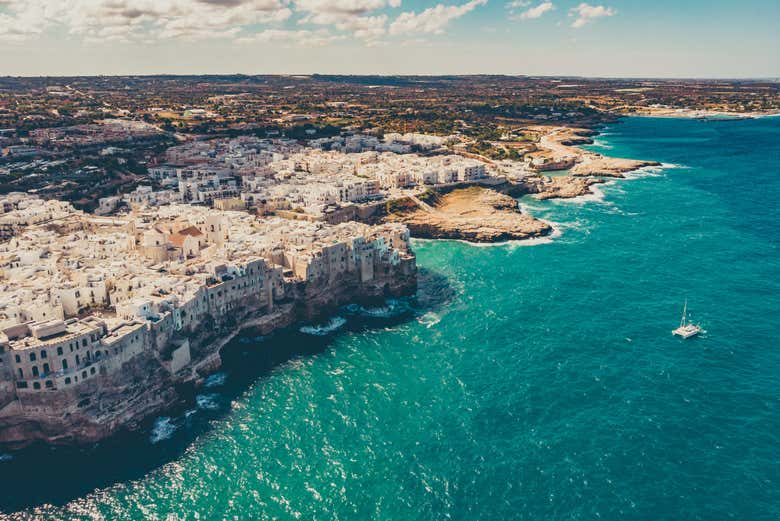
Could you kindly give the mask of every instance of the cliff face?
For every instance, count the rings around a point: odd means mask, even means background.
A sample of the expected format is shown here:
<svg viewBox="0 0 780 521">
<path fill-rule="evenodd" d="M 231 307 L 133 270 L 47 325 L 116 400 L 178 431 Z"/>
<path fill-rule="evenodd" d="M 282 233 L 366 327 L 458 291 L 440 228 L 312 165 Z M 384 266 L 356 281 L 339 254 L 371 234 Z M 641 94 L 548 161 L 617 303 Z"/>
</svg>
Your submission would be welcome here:
<svg viewBox="0 0 780 521">
<path fill-rule="evenodd" d="M 53 444 L 88 444 L 104 439 L 124 429 L 133 431 L 143 420 L 160 414 L 181 402 L 186 391 L 198 386 L 205 376 L 221 366 L 220 349 L 244 328 L 253 328 L 264 334 L 289 326 L 300 320 L 310 320 L 351 302 L 382 297 L 409 295 L 416 290 L 416 265 L 411 255 L 395 263 L 381 262 L 375 264 L 368 277 L 360 271 L 353 271 L 327 281 L 317 280 L 285 284 L 284 299 L 269 309 L 267 298 L 245 297 L 235 303 L 230 312 L 218 317 L 209 314 L 199 317 L 198 326 L 178 332 L 176 338 L 178 342 L 186 341 L 190 358 L 185 366 L 177 369 L 170 358 L 175 346 L 169 337 L 145 339 L 148 346 L 162 345 L 161 350 L 150 347 L 123 364 L 119 370 L 111 374 L 102 374 L 66 389 L 20 395 L 18 399 L 7 400 L 0 412 L 0 447 L 14 449 L 38 440 Z M 150 329 L 145 335 L 155 336 Z"/>
</svg>

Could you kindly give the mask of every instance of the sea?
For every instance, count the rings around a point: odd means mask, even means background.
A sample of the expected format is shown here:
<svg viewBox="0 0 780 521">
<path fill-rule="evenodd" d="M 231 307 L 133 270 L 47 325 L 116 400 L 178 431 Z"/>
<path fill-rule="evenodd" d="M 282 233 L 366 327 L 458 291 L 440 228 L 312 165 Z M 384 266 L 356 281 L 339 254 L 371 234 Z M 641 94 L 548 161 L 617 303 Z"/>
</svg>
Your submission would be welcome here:
<svg viewBox="0 0 780 521">
<path fill-rule="evenodd" d="M 722 121 L 628 118 L 605 127 L 590 149 L 612 156 L 662 161 L 662 165 L 598 187 L 596 194 L 570 200 L 519 200 L 527 211 L 554 224 L 558 232 L 547 240 L 479 247 L 459 242 L 415 241 L 421 274 L 418 295 L 371 308 L 349 305 L 328 320 L 265 337 L 244 333 L 224 349 L 224 370 L 210 378 L 187 407 L 152 420 L 137 433 L 78 450 L 36 447 L 0 458 L 0 519 L 73 520 L 618 520 L 780 520 L 780 118 Z M 674 336 L 686 298 L 690 320 L 705 330 L 689 341 Z"/>
</svg>

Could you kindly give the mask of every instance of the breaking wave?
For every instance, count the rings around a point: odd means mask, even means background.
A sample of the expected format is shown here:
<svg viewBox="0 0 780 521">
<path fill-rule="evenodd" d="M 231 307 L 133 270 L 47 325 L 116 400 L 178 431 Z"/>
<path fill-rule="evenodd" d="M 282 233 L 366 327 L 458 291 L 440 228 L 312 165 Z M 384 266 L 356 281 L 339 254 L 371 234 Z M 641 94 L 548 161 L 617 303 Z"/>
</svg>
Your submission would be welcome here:
<svg viewBox="0 0 780 521">
<path fill-rule="evenodd" d="M 200 394 L 196 396 L 196 403 L 199 409 L 204 410 L 215 410 L 220 407 L 219 400 L 219 395 L 216 393 L 210 393 L 208 394 Z"/>
<path fill-rule="evenodd" d="M 391 318 L 399 316 L 410 311 L 411 308 L 407 301 L 399 299 L 388 299 L 384 306 L 367 307 L 356 304 L 352 304 L 345 307 L 345 312 L 355 315 L 371 318 Z"/>
<path fill-rule="evenodd" d="M 320 336 L 325 336 L 341 328 L 347 321 L 342 317 L 338 316 L 331 318 L 327 323 L 315 325 L 303 326 L 298 330 L 305 334 Z"/>
<path fill-rule="evenodd" d="M 171 438 L 178 429 L 178 425 L 174 424 L 172 419 L 172 417 L 158 417 L 153 426 L 148 440 L 153 444 L 155 444 Z"/>
<path fill-rule="evenodd" d="M 219 372 L 211 375 L 206 378 L 204 382 L 204 388 L 211 388 L 220 386 L 224 385 L 227 378 L 227 373 L 223 372 Z"/>
</svg>

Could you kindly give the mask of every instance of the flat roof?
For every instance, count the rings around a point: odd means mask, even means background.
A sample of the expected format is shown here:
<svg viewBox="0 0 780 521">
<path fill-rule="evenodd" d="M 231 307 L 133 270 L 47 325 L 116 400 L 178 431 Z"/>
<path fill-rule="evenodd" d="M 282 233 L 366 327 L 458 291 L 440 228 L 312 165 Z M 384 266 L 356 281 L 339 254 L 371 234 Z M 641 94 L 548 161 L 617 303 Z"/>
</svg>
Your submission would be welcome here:
<svg viewBox="0 0 780 521">
<path fill-rule="evenodd" d="M 74 323 L 66 324 L 66 331 L 58 334 L 40 339 L 30 335 L 20 339 L 12 340 L 8 343 L 11 350 L 18 350 L 18 351 L 48 346 L 65 341 L 70 341 L 76 337 L 92 331 L 99 326 L 93 320 L 85 319 Z"/>
</svg>

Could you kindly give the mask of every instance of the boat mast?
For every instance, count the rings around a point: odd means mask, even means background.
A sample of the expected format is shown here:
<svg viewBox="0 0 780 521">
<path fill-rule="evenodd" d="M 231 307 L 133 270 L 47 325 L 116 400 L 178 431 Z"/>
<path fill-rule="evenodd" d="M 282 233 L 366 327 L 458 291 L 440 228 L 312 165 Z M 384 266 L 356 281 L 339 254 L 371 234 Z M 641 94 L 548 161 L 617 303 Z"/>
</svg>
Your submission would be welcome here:
<svg viewBox="0 0 780 521">
<path fill-rule="evenodd" d="M 687 304 L 687 297 L 685 300 L 683 312 L 681 319 L 680 327 L 684 327 L 686 324 Z"/>
</svg>

